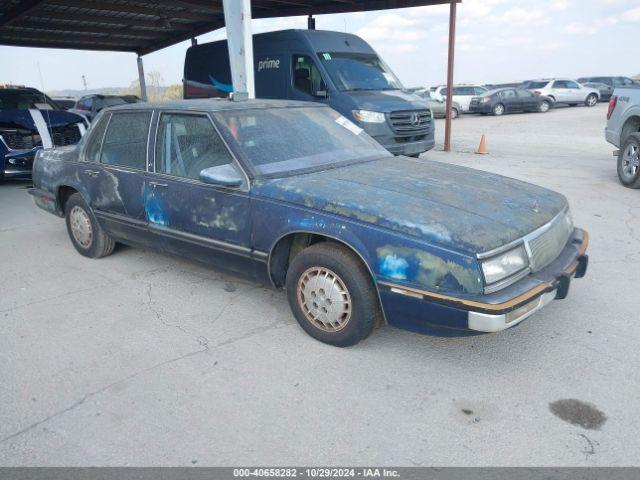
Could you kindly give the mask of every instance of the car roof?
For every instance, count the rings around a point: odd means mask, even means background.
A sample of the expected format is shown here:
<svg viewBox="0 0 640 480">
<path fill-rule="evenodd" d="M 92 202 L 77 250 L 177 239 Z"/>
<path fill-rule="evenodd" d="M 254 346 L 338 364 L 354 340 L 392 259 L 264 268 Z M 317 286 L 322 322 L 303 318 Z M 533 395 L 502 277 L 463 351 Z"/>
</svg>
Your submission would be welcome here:
<svg viewBox="0 0 640 480">
<path fill-rule="evenodd" d="M 127 110 L 147 110 L 152 109 L 175 110 L 200 111 L 211 111 L 234 110 L 279 108 L 296 107 L 325 107 L 325 105 L 317 102 L 310 102 L 283 100 L 269 100 L 265 99 L 253 100 L 233 101 L 228 99 L 214 98 L 207 99 L 196 99 L 156 102 L 142 102 L 117 106 L 106 109 L 110 111 Z"/>
</svg>

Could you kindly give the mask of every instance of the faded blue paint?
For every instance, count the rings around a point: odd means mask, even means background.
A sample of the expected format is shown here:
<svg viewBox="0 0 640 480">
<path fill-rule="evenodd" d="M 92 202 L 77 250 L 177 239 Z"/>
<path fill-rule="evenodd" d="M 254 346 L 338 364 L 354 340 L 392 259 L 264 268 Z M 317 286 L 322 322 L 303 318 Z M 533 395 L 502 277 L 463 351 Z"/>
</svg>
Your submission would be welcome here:
<svg viewBox="0 0 640 480">
<path fill-rule="evenodd" d="M 393 253 L 377 259 L 380 274 L 396 280 L 407 280 L 408 277 L 407 272 L 410 266 L 406 259 L 399 257 Z"/>
<path fill-rule="evenodd" d="M 153 189 L 145 187 L 144 192 L 144 200 L 145 212 L 148 220 L 152 223 L 164 226 L 169 226 L 169 222 L 166 215 L 166 211 L 162 203 L 161 199 L 154 195 Z"/>
</svg>

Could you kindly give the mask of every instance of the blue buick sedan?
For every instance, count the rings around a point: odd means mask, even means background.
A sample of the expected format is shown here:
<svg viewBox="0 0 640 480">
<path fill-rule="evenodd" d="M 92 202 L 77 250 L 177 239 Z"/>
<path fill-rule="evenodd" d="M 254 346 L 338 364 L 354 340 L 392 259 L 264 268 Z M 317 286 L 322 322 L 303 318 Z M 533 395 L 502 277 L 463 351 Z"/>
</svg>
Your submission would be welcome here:
<svg viewBox="0 0 640 480">
<path fill-rule="evenodd" d="M 293 313 L 302 328 L 316 339 L 337 346 L 355 345 L 383 323 L 426 334 L 459 335 L 500 331 L 519 324 L 554 299 L 566 298 L 571 280 L 586 275 L 588 233 L 574 226 L 566 198 L 557 193 L 509 178 L 457 166 L 391 155 L 358 127 L 327 106 L 299 102 L 204 100 L 126 105 L 101 112 L 79 145 L 42 151 L 35 160 L 31 193 L 38 206 L 65 219 L 71 242 L 80 254 L 93 258 L 109 255 L 117 242 L 156 249 L 213 264 L 285 290 Z"/>
</svg>

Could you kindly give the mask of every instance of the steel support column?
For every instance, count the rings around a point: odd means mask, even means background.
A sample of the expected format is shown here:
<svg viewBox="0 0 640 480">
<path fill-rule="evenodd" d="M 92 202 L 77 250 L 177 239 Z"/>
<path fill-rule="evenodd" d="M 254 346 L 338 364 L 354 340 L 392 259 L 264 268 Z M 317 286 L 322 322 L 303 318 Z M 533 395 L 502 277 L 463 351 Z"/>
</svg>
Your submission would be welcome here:
<svg viewBox="0 0 640 480">
<path fill-rule="evenodd" d="M 451 122 L 452 104 L 454 73 L 455 34 L 456 26 L 456 12 L 457 0 L 451 0 L 450 5 L 449 31 L 448 48 L 447 88 L 445 130 L 444 151 L 451 151 Z"/>
<path fill-rule="evenodd" d="M 251 0 L 223 0 L 224 13 L 233 86 L 233 94 L 236 99 L 249 98 L 255 98 L 254 69 L 254 63 L 251 22 Z"/>
<path fill-rule="evenodd" d="M 142 101 L 147 101 L 147 93 L 145 77 L 144 72 L 143 61 L 141 56 L 137 56 L 137 63 L 139 79 L 141 98 Z"/>
</svg>

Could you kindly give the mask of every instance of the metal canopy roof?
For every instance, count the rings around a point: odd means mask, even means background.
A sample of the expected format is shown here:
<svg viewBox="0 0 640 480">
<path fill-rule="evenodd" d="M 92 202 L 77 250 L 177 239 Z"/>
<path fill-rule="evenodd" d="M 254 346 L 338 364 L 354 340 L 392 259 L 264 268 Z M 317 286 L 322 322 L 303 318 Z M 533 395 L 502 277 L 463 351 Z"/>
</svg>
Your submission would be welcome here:
<svg viewBox="0 0 640 480">
<path fill-rule="evenodd" d="M 155 1 L 95 0 L 0 0 L 0 45 L 32 47 L 134 52 L 143 55 L 225 26 L 222 0 L 159 0 Z M 265 18 L 389 9 L 450 3 L 448 0 L 251 0 L 252 18 Z"/>
</svg>

